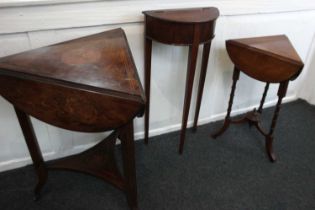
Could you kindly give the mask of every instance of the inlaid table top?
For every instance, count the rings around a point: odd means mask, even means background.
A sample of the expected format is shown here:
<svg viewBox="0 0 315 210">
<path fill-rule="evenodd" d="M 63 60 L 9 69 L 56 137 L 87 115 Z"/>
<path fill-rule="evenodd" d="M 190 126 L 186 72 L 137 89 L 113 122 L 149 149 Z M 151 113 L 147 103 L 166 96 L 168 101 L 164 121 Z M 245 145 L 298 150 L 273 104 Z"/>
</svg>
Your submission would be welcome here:
<svg viewBox="0 0 315 210">
<path fill-rule="evenodd" d="M 288 38 L 284 35 L 278 35 L 274 36 L 270 36 L 249 38 L 228 40 L 226 42 L 227 50 L 231 59 L 236 66 L 245 73 L 254 78 L 266 82 L 278 82 L 295 79 L 301 71 L 304 65 L 301 59 Z"/>
<path fill-rule="evenodd" d="M 29 51 L 6 57 L 0 59 L 0 94 L 19 109 L 43 121 L 66 129 L 90 132 L 108 130 L 122 125 L 143 111 L 144 107 L 144 96 L 142 88 L 126 37 L 122 28 L 101 33 Z"/>
<path fill-rule="evenodd" d="M 24 74 L 31 77 L 37 77 L 43 79 L 53 80 L 62 82 L 70 86 L 81 86 L 85 88 L 96 90 L 103 92 L 109 91 L 112 92 L 126 93 L 132 95 L 141 96 L 142 92 L 137 73 L 129 48 L 125 35 L 121 28 L 61 43 L 54 45 L 33 50 L 10 56 L 0 59 L 0 67 L 1 71 L 6 71 L 11 75 Z"/>
</svg>

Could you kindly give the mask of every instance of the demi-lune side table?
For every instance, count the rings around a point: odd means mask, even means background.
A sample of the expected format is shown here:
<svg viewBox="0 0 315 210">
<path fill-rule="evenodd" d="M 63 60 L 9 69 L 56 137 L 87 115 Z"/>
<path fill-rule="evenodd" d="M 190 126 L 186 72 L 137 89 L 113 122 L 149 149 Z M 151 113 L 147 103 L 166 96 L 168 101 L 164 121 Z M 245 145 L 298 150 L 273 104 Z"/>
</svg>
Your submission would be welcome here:
<svg viewBox="0 0 315 210">
<path fill-rule="evenodd" d="M 277 36 L 272 36 L 248 38 L 241 39 L 227 40 L 226 45 L 227 51 L 231 59 L 235 66 L 234 70 L 232 88 L 228 108 L 223 127 L 211 136 L 215 138 L 222 134 L 229 127 L 230 123 L 242 123 L 247 122 L 251 125 L 255 126 L 261 134 L 265 137 L 266 149 L 270 161 L 274 162 L 276 159 L 272 146 L 273 140 L 273 136 L 277 121 L 282 101 L 286 94 L 288 86 L 290 80 L 296 79 L 302 70 L 304 65 L 288 38 L 284 35 L 275 35 Z M 232 120 L 230 116 L 237 82 L 241 71 L 252 78 L 266 83 L 262 98 L 260 102 L 259 108 L 247 113 L 242 119 Z M 270 128 L 267 132 L 262 126 L 260 118 L 263 110 L 263 107 L 270 83 L 280 83 L 277 95 L 278 95 L 278 101 L 276 105 Z"/>
<path fill-rule="evenodd" d="M 180 136 L 179 153 L 182 154 L 185 139 L 185 135 L 190 106 L 194 77 L 195 73 L 198 50 L 200 44 L 204 45 L 203 50 L 202 63 L 198 91 L 195 115 L 193 128 L 196 130 L 206 74 L 212 38 L 214 38 L 215 22 L 219 15 L 218 9 L 213 7 L 208 8 L 178 9 L 166 10 L 144 11 L 145 19 L 145 90 L 147 102 L 145 113 L 145 143 L 148 143 L 149 120 L 150 104 L 150 91 L 151 69 L 152 40 L 166 44 L 175 45 L 188 45 L 189 47 L 188 68 L 187 66 L 186 80 L 185 95 L 183 111 L 181 132 Z"/>
<path fill-rule="evenodd" d="M 53 169 L 71 170 L 88 174 L 103 179 L 125 192 L 130 209 L 137 209 L 137 194 L 133 131 L 133 120 L 136 116 L 140 116 L 144 113 L 145 101 L 143 91 L 126 37 L 122 29 L 113 30 L 33 50 L 6 57 L 0 59 L 0 94 L 14 106 L 23 133 L 38 177 L 38 183 L 35 188 L 36 199 L 47 179 L 48 170 Z M 100 132 L 113 130 L 109 136 L 91 148 L 81 153 L 47 163 L 45 163 L 31 122 L 30 115 L 42 121 L 64 129 L 83 132 Z M 117 138 L 121 139 L 123 166 L 123 176 L 116 163 L 114 153 L 115 143 Z"/>
</svg>

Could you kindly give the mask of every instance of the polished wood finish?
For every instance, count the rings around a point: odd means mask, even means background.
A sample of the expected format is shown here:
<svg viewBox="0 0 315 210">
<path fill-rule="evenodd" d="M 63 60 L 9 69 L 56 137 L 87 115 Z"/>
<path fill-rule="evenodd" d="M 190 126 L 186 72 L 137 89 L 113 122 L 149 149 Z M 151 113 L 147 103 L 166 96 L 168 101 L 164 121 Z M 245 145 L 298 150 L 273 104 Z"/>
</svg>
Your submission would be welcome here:
<svg viewBox="0 0 315 210">
<path fill-rule="evenodd" d="M 21 127 L 26 143 L 32 159 L 38 179 L 37 184 L 34 190 L 35 194 L 35 200 L 39 199 L 40 191 L 46 182 L 48 173 L 47 174 L 47 169 L 43 159 L 37 139 L 32 125 L 30 117 L 25 113 L 21 111 L 15 107 L 15 111 Z"/>
<path fill-rule="evenodd" d="M 186 81 L 185 94 L 181 132 L 180 136 L 179 153 L 182 154 L 184 144 L 190 105 L 194 78 L 199 44 L 204 44 L 202 63 L 199 86 L 198 89 L 197 103 L 194 121 L 194 130 L 196 130 L 204 85 L 209 56 L 211 41 L 214 37 L 215 23 L 219 15 L 218 9 L 213 7 L 207 8 L 181 9 L 147 11 L 143 12 L 145 16 L 145 90 L 147 101 L 147 107 L 145 113 L 145 143 L 148 143 L 149 120 L 150 92 L 151 60 L 152 46 L 152 40 L 167 44 L 176 45 L 189 45 L 189 50 L 188 65 Z"/>
<path fill-rule="evenodd" d="M 127 123 L 129 119 L 135 117 L 142 102 L 121 97 L 113 96 L 96 92 L 91 92 L 86 90 L 35 81 L 20 78 L 12 76 L 2 75 L 0 77 L 0 91 L 2 96 L 21 110 L 43 121 L 61 128 L 78 131 L 91 132 L 99 132 L 113 129 L 118 127 L 123 124 Z"/>
<path fill-rule="evenodd" d="M 265 138 L 266 146 L 266 151 L 271 162 L 277 160 L 272 148 L 273 140 L 273 136 L 281 106 L 282 99 L 285 97 L 288 86 L 290 80 L 294 80 L 299 75 L 302 70 L 304 65 L 289 40 L 285 35 L 278 35 L 276 36 L 261 37 L 242 39 L 230 40 L 226 41 L 226 45 L 228 53 L 235 66 L 233 77 L 233 83 L 226 117 L 222 128 L 212 135 L 213 139 L 225 132 L 231 123 L 241 123 L 248 122 L 250 126 L 254 125 Z M 258 110 L 254 109 L 253 111 L 247 113 L 242 119 L 232 120 L 230 116 L 237 82 L 239 78 L 240 71 L 241 71 L 253 78 L 267 83 L 266 84 Z M 263 109 L 263 107 L 270 83 L 280 83 L 278 91 L 278 101 L 274 113 L 271 125 L 269 131 L 265 131 L 261 124 L 261 116 Z"/>
<path fill-rule="evenodd" d="M 226 47 L 229 55 L 234 64 L 246 74 L 255 79 L 265 82 L 278 83 L 289 80 L 295 79 L 301 71 L 303 67 L 303 63 L 289 40 L 285 35 L 278 35 L 277 36 L 273 36 L 254 38 L 228 40 L 226 43 Z"/>
<path fill-rule="evenodd" d="M 60 169 L 71 170 L 86 173 L 100 178 L 112 184 L 125 192 L 131 209 L 137 209 L 137 199 L 133 131 L 133 119 L 143 114 L 145 106 L 144 94 L 141 85 L 128 44 L 126 37 L 122 28 L 105 32 L 10 56 L 0 59 L 0 94 L 14 105 L 38 178 L 38 183 L 35 189 L 36 199 L 47 179 L 48 169 Z M 29 115 L 50 124 L 69 130 L 87 132 L 99 132 L 113 130 L 111 135 L 93 147 L 79 154 L 53 161 L 52 163 L 45 164 L 31 123 Z M 114 149 L 117 137 L 121 139 L 123 160 L 123 176 L 118 169 L 114 155 Z"/>
</svg>

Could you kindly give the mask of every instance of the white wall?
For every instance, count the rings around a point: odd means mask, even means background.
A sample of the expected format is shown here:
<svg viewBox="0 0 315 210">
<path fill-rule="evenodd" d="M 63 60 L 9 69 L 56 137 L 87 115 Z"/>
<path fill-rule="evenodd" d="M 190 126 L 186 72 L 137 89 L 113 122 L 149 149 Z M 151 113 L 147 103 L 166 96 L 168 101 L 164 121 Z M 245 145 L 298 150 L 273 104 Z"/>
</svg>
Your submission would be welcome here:
<svg viewBox="0 0 315 210">
<path fill-rule="evenodd" d="M 314 83 L 315 75 L 315 36 L 313 39 L 312 46 L 309 53 L 307 60 L 306 59 L 305 69 L 307 72 L 308 73 L 304 73 L 303 77 L 301 79 L 303 82 L 298 90 L 298 97 L 299 97 L 306 100 L 307 101 L 312 104 L 315 105 L 315 87 Z"/>
<path fill-rule="evenodd" d="M 234 38 L 278 34 L 287 34 L 303 60 L 307 63 L 312 63 L 315 59 L 312 43 L 314 39 L 315 25 L 315 2 L 311 0 L 280 0 L 276 1 L 230 0 L 202 0 L 198 1 L 178 0 L 129 0 L 94 2 L 84 3 L 10 7 L 14 3 L 24 3 L 28 0 L 16 0 L 10 1 L 0 0 L 0 57 L 35 48 L 83 36 L 118 27 L 122 27 L 126 33 L 142 81 L 143 79 L 143 18 L 140 11 L 147 9 L 170 8 L 182 8 L 204 6 L 216 6 L 221 10 L 221 15 L 217 23 L 216 36 L 213 41 L 200 116 L 200 124 L 216 120 L 223 119 L 227 106 L 230 89 L 233 68 L 225 50 L 224 40 Z M 151 110 L 150 135 L 156 135 L 179 129 L 181 122 L 188 48 L 184 47 L 177 47 L 153 43 Z M 0 97 L 0 171 L 11 169 L 31 163 L 29 156 L 21 131 L 12 106 Z M 68 131 L 51 126 L 33 119 L 33 121 L 42 151 L 46 160 L 55 158 L 81 151 L 103 138 L 105 134 L 86 134 Z M 263 84 L 252 80 L 245 75 L 241 75 L 234 104 L 234 114 L 246 111 L 258 104 L 263 90 Z M 309 77 L 311 65 L 307 65 L 300 78 L 290 84 L 288 93 L 285 101 L 297 99 L 298 90 L 302 89 L 303 79 Z M 135 119 L 135 136 L 138 140 L 143 137 L 143 119 Z M 275 105 L 277 85 L 272 85 L 267 98 L 267 105 Z M 195 106 L 196 88 L 195 84 L 191 109 L 190 126 Z M 199 58 L 195 83 L 199 79 L 200 57 Z M 51 0 L 44 0 L 49 3 L 55 2 Z M 201 47 L 199 53 L 203 52 Z"/>
</svg>

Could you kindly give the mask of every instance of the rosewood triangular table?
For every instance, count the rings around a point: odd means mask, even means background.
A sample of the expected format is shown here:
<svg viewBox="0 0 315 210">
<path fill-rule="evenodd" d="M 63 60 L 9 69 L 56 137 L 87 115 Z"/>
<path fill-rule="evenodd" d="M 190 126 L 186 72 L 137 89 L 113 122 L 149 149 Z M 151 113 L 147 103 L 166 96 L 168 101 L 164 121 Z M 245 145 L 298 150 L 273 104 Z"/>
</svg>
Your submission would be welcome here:
<svg viewBox="0 0 315 210">
<path fill-rule="evenodd" d="M 67 169 L 86 173 L 103 179 L 126 192 L 128 202 L 131 209 L 137 209 L 137 198 L 133 130 L 133 119 L 137 116 L 141 116 L 144 111 L 145 101 L 143 91 L 126 37 L 122 28 L 105 32 L 25 52 L 0 59 L 0 94 L 6 99 L 13 104 L 38 176 L 38 183 L 35 189 L 35 194 L 38 198 L 41 189 L 46 182 L 48 169 Z M 100 132 L 114 130 L 111 135 L 87 151 L 46 164 L 43 159 L 29 115 L 55 126 L 73 131 L 90 132 Z M 123 165 L 123 175 L 119 172 L 114 156 L 115 141 L 119 137 L 122 145 Z"/>
<path fill-rule="evenodd" d="M 284 35 L 277 35 L 275 36 L 257 37 L 251 38 L 228 40 L 226 42 L 226 48 L 231 59 L 235 66 L 233 76 L 233 81 L 228 108 L 223 127 L 212 136 L 215 138 L 222 134 L 229 127 L 230 123 L 240 123 L 247 122 L 251 125 L 254 125 L 265 138 L 266 144 L 266 150 L 269 158 L 273 163 L 276 159 L 272 146 L 273 140 L 273 136 L 277 121 L 283 97 L 285 97 L 289 81 L 296 79 L 302 70 L 304 65 L 288 38 Z M 266 83 L 263 95 L 258 110 L 255 109 L 244 116 L 246 117 L 236 120 L 232 120 L 230 116 L 237 82 L 239 78 L 240 71 L 255 79 Z M 278 100 L 269 131 L 265 131 L 260 122 L 260 117 L 263 111 L 263 107 L 270 83 L 280 83 L 278 91 Z"/>
</svg>

